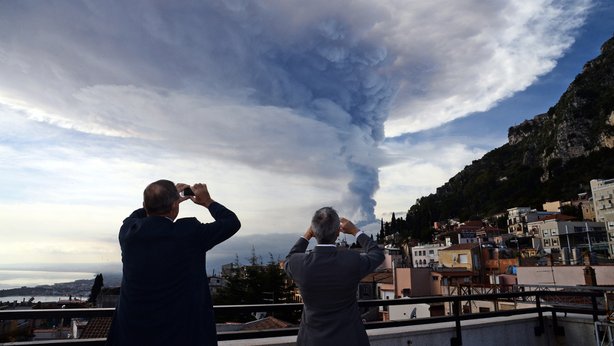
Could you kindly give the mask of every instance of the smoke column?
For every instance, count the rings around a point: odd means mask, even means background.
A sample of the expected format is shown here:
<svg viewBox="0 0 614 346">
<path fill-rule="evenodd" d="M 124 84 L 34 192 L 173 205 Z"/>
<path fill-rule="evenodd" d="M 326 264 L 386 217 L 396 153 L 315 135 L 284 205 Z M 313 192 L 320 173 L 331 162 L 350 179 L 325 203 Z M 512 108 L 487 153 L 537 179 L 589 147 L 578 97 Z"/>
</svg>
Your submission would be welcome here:
<svg viewBox="0 0 614 346">
<path fill-rule="evenodd" d="M 373 16 L 369 22 L 350 22 L 348 18 L 337 15 L 319 15 L 310 20 L 286 18 L 281 24 L 279 18 L 287 17 L 291 12 L 280 3 L 264 8 L 252 3 L 243 3 L 242 6 L 221 8 L 221 17 L 229 18 L 233 26 L 229 29 L 233 37 L 230 41 L 240 42 L 241 50 L 245 63 L 249 67 L 245 74 L 252 93 L 249 97 L 258 104 L 292 108 L 301 116 L 315 119 L 335 129 L 344 146 L 338 154 L 339 162 L 329 164 L 344 164 L 352 174 L 348 187 L 349 192 L 343 197 L 342 204 L 347 209 L 355 211 L 354 220 L 373 221 L 375 202 L 373 196 L 378 188 L 378 166 L 381 162 L 378 146 L 384 138 L 384 123 L 396 89 L 393 80 L 383 72 L 391 60 L 385 47 L 369 42 L 363 35 L 367 31 L 355 29 L 354 25 L 373 26 L 378 16 Z M 311 17 L 303 13 L 305 19 Z"/>
</svg>

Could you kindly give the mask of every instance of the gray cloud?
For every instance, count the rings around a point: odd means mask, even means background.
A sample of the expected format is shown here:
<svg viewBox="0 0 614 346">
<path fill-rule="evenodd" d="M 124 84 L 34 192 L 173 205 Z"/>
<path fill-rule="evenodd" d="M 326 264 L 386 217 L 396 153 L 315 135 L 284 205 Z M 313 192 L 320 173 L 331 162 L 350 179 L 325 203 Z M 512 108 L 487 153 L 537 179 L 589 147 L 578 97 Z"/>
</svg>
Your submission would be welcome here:
<svg viewBox="0 0 614 346">
<path fill-rule="evenodd" d="M 489 107 L 532 83 L 537 76 L 551 70 L 556 60 L 573 41 L 573 30 L 583 23 L 590 2 L 581 0 L 501 3 L 432 1 L 427 3 L 384 1 L 273 1 L 173 2 L 22 1 L 0 2 L 0 103 L 22 111 L 32 119 L 88 134 L 132 139 L 176 153 L 187 153 L 245 164 L 257 169 L 304 177 L 307 182 L 330 178 L 348 183 L 340 203 L 359 220 L 374 220 L 374 194 L 379 187 L 378 170 L 386 160 L 379 147 L 384 138 L 384 124 L 390 135 L 419 131 Z"/>
</svg>

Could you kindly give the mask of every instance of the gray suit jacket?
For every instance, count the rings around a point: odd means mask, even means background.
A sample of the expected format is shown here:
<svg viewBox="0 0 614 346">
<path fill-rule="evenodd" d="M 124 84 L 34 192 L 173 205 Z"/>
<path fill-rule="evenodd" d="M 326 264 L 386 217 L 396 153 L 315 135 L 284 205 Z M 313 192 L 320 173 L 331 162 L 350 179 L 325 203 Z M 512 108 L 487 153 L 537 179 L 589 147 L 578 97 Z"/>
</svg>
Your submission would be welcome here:
<svg viewBox="0 0 614 346">
<path fill-rule="evenodd" d="M 365 234 L 361 234 L 357 240 L 367 255 L 344 249 L 338 249 L 334 247 L 318 246 L 310 253 L 305 253 L 309 242 L 301 237 L 295 244 L 286 258 L 285 267 L 286 272 L 295 282 L 299 288 L 304 302 L 302 317 L 297 341 L 298 345 L 369 345 L 369 340 L 362 322 L 357 302 L 357 288 L 360 280 L 379 266 L 384 259 L 383 250 L 378 247 L 375 241 Z"/>
</svg>

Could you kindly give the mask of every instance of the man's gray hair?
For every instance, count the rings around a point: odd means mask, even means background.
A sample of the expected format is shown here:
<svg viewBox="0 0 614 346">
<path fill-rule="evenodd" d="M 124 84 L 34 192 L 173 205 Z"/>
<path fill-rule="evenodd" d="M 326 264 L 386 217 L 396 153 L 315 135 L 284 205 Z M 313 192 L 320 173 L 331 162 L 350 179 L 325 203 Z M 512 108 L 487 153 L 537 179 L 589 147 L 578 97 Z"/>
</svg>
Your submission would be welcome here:
<svg viewBox="0 0 614 346">
<path fill-rule="evenodd" d="M 144 201 L 143 205 L 149 215 L 163 215 L 171 211 L 175 202 L 179 199 L 179 195 L 175 185 L 172 181 L 166 180 L 159 180 L 148 185 L 144 191 Z"/>
<path fill-rule="evenodd" d="M 340 219 L 336 211 L 331 207 L 323 207 L 315 212 L 311 222 L 311 227 L 318 244 L 334 244 L 338 236 L 338 232 L 340 228 Z"/>
</svg>

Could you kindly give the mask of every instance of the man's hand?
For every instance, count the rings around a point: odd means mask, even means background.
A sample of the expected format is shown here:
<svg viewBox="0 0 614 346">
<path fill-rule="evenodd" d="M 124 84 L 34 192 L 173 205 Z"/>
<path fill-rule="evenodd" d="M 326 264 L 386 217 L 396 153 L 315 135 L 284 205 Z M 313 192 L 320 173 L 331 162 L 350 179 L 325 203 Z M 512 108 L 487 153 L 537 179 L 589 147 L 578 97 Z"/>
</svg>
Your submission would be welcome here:
<svg viewBox="0 0 614 346">
<path fill-rule="evenodd" d="M 340 228 L 343 233 L 350 234 L 355 236 L 356 234 L 359 230 L 351 221 L 345 218 L 341 218 L 340 220 L 341 224 Z"/>
<path fill-rule="evenodd" d="M 311 225 L 302 237 L 309 241 L 314 235 L 313 231 L 311 227 Z"/>
<path fill-rule="evenodd" d="M 180 197 L 179 202 L 182 202 L 186 200 L 191 199 L 195 203 L 203 206 L 207 208 L 213 201 L 208 191 L 206 184 L 199 183 L 192 186 L 184 183 L 178 183 L 176 185 L 178 192 L 182 192 L 186 188 L 191 188 L 194 193 L 194 196 L 188 196 Z"/>
<path fill-rule="evenodd" d="M 183 190 L 190 187 L 190 185 L 183 183 L 177 183 L 176 186 L 177 190 L 180 194 L 180 196 L 179 203 L 180 203 L 186 200 L 190 199 L 190 196 L 183 196 L 182 193 Z"/>
<path fill-rule="evenodd" d="M 195 195 L 190 197 L 193 202 L 208 208 L 213 201 L 208 191 L 206 184 L 198 183 L 191 187 Z"/>
</svg>

